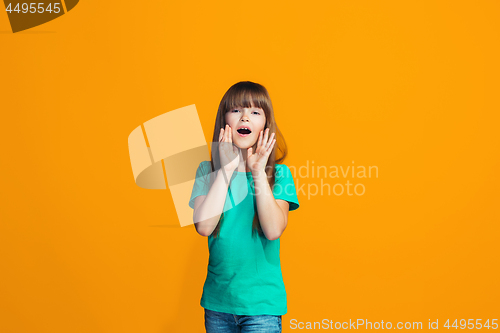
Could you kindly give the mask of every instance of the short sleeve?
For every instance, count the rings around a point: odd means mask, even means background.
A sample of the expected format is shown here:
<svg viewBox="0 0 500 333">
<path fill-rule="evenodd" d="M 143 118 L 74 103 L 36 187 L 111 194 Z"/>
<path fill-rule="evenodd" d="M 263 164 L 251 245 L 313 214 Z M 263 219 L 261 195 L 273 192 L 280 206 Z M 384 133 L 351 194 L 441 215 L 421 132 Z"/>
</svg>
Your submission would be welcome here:
<svg viewBox="0 0 500 333">
<path fill-rule="evenodd" d="M 273 194 L 275 199 L 285 200 L 285 201 L 289 202 L 289 211 L 295 210 L 299 208 L 299 204 L 293 177 L 290 170 L 287 165 L 281 164 L 275 164 L 276 173 L 275 180 L 275 184 L 273 190 Z"/>
<path fill-rule="evenodd" d="M 211 163 L 208 161 L 204 161 L 200 163 L 196 172 L 196 176 L 191 195 L 189 202 L 189 206 L 194 209 L 194 204 L 195 198 L 201 195 L 207 195 L 209 191 L 210 185 L 209 187 L 210 179 Z"/>
</svg>

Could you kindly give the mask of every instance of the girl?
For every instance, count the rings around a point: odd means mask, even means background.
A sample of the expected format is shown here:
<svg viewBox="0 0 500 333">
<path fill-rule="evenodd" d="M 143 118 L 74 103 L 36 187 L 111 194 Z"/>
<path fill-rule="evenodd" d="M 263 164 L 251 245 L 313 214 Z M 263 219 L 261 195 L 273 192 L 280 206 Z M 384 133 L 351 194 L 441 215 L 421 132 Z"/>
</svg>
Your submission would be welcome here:
<svg viewBox="0 0 500 333">
<path fill-rule="evenodd" d="M 206 333 L 245 332 L 281 332 L 282 315 L 287 314 L 287 298 L 280 265 L 280 237 L 287 226 L 288 212 L 300 208 L 290 168 L 281 163 L 287 155 L 286 143 L 275 121 L 273 108 L 267 89 L 260 84 L 245 81 L 234 84 L 224 95 L 219 105 L 214 131 L 211 160 L 200 163 L 196 173 L 196 178 L 189 204 L 194 209 L 193 218 L 196 230 L 200 235 L 208 237 L 209 259 L 206 279 L 200 304 L 204 308 Z M 282 155 L 276 159 L 276 147 Z"/>
</svg>

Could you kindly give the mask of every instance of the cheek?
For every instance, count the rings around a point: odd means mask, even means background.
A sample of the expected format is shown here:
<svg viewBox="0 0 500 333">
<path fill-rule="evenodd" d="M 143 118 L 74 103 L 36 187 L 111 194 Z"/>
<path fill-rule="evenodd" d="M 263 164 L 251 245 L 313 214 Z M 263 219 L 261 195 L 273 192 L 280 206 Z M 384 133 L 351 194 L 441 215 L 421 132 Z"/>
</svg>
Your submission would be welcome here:
<svg viewBox="0 0 500 333">
<path fill-rule="evenodd" d="M 260 131 L 264 131 L 265 129 L 265 122 L 263 125 L 262 123 L 260 127 L 259 125 L 258 133 L 257 134 L 261 133 L 260 132 Z"/>
<path fill-rule="evenodd" d="M 232 127 L 234 126 L 234 121 L 230 116 L 226 116 L 225 119 L 225 123 Z"/>
</svg>

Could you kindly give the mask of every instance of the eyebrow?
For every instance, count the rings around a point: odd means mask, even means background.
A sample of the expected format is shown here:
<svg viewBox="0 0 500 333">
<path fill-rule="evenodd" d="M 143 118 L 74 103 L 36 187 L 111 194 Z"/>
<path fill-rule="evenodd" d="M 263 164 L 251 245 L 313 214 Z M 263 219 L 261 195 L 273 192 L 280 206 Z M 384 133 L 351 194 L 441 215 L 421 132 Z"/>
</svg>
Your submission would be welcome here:
<svg viewBox="0 0 500 333">
<path fill-rule="evenodd" d="M 255 110 L 259 110 L 257 111 L 263 110 L 262 108 L 254 107 L 244 108 L 246 107 L 235 107 L 232 109 L 244 109 Z"/>
</svg>

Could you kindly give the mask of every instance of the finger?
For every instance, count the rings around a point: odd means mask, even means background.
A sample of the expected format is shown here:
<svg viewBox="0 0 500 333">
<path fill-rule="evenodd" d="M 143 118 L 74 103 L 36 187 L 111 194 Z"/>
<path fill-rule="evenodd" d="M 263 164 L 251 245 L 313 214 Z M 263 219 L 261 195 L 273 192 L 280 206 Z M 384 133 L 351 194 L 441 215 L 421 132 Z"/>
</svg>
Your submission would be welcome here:
<svg viewBox="0 0 500 333">
<path fill-rule="evenodd" d="M 268 148 L 268 149 L 269 154 L 272 150 L 275 144 L 276 140 L 277 139 L 273 139 L 271 143 Z"/>
<path fill-rule="evenodd" d="M 224 141 L 227 142 L 228 140 L 228 126 L 226 123 L 224 137 Z"/>
<path fill-rule="evenodd" d="M 263 132 L 262 129 L 259 135 L 259 138 L 257 148 L 261 146 L 262 140 Z"/>
<path fill-rule="evenodd" d="M 264 145 L 268 146 L 267 145 L 268 141 L 267 141 L 268 139 L 269 129 L 268 127 L 265 131 L 264 139 L 263 141 Z"/>
<path fill-rule="evenodd" d="M 221 141 L 223 137 L 224 130 L 222 127 L 221 130 L 219 134 L 219 143 Z"/>
<path fill-rule="evenodd" d="M 252 147 L 249 147 L 247 150 L 247 158 L 251 156 L 252 152 Z"/>
<path fill-rule="evenodd" d="M 233 143 L 232 142 L 232 131 L 231 127 L 228 128 L 229 136 L 229 142 Z"/>
<path fill-rule="evenodd" d="M 267 150 L 271 141 L 271 138 L 267 138 L 266 136 L 266 139 L 268 140 L 264 141 L 264 145 L 263 149 L 266 150 Z"/>
<path fill-rule="evenodd" d="M 269 138 L 269 142 L 267 143 L 265 148 L 267 149 L 265 150 L 269 149 L 270 145 L 271 147 L 272 142 L 274 139 L 274 134 L 273 132 Z"/>
</svg>

